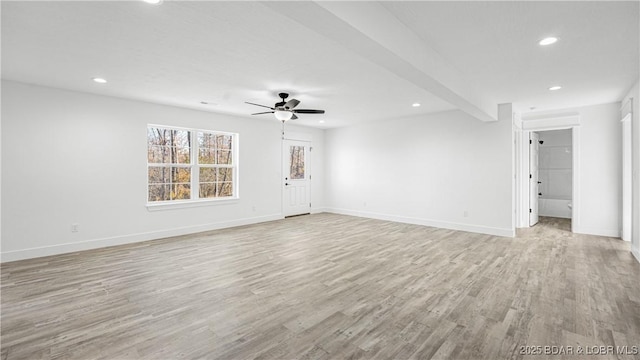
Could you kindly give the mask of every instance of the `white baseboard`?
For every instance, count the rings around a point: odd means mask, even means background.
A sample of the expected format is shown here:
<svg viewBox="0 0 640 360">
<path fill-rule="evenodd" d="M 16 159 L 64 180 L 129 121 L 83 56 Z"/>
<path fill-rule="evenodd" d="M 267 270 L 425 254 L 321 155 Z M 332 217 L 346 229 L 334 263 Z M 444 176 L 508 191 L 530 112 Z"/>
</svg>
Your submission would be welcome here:
<svg viewBox="0 0 640 360">
<path fill-rule="evenodd" d="M 264 216 L 213 223 L 148 232 L 105 238 L 88 240 L 72 243 L 67 243 L 50 246 L 33 248 L 4 252 L 0 253 L 0 262 L 7 262 L 60 254 L 126 244 L 158 239 L 174 236 L 186 235 L 195 233 L 258 223 L 283 219 L 282 214 L 273 214 Z"/>
<path fill-rule="evenodd" d="M 326 208 L 325 212 L 361 217 L 405 223 L 419 225 L 470 232 L 499 236 L 510 237 L 515 237 L 515 229 L 498 228 L 482 226 L 478 225 L 464 224 L 434 220 L 393 215 L 344 209 L 332 208 Z"/>
<path fill-rule="evenodd" d="M 611 237 L 619 238 L 621 234 L 619 229 L 611 229 L 589 228 L 580 226 L 572 230 L 575 233 L 600 236 Z"/>
<path fill-rule="evenodd" d="M 632 248 L 632 253 L 638 262 L 640 263 L 640 249 L 638 248 Z"/>
</svg>

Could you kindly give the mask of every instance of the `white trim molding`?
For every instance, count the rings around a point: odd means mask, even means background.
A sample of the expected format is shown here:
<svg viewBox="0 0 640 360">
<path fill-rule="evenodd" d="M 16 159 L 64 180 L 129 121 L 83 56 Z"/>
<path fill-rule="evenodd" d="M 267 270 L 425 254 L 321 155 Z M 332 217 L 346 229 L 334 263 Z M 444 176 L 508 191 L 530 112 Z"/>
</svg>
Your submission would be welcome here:
<svg viewBox="0 0 640 360">
<path fill-rule="evenodd" d="M 580 234 L 593 235 L 606 237 L 619 238 L 620 236 L 620 229 L 606 229 L 598 228 L 582 227 L 578 227 L 572 226 L 572 232 Z"/>
<path fill-rule="evenodd" d="M 620 114 L 622 119 L 623 118 L 628 115 L 631 115 L 633 111 L 633 99 L 634 98 L 630 97 L 622 104 L 620 110 L 621 114 Z"/>
<path fill-rule="evenodd" d="M 580 115 L 577 113 L 568 113 L 564 114 L 557 114 L 553 115 L 524 117 L 522 119 L 522 129 L 532 131 L 543 131 L 565 129 L 572 127 L 579 126 L 580 124 Z"/>
<path fill-rule="evenodd" d="M 100 248 L 141 242 L 175 236 L 187 235 L 202 232 L 265 222 L 283 219 L 282 213 L 263 216 L 213 223 L 149 232 L 104 238 L 87 240 L 79 242 L 67 243 L 55 245 L 4 252 L 0 253 L 0 262 L 7 262 L 41 257 Z"/>
<path fill-rule="evenodd" d="M 490 227 L 479 225 L 465 224 L 427 219 L 401 216 L 371 212 L 358 211 L 354 210 L 334 208 L 325 208 L 326 212 L 345 215 L 381 220 L 433 227 L 454 230 L 462 231 L 485 234 L 504 237 L 515 237 L 515 229 Z"/>
</svg>

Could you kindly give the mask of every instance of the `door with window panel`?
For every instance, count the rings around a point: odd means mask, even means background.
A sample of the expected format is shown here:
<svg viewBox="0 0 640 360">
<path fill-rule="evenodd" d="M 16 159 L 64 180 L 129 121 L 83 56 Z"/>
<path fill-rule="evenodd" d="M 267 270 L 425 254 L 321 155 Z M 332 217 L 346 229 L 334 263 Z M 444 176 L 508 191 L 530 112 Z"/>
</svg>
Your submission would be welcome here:
<svg viewBox="0 0 640 360">
<path fill-rule="evenodd" d="M 283 145 L 283 212 L 284 216 L 292 216 L 310 213 L 311 202 L 310 201 L 310 183 L 311 177 L 309 172 L 310 142 L 291 140 L 284 140 Z"/>
</svg>

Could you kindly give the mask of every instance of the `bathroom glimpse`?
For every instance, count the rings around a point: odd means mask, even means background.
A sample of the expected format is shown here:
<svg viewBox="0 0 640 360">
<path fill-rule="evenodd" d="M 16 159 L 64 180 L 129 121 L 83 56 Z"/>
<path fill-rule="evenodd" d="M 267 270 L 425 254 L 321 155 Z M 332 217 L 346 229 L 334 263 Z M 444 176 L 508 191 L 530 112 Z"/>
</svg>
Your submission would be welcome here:
<svg viewBox="0 0 640 360">
<path fill-rule="evenodd" d="M 563 218 L 571 218 L 572 198 L 572 136 L 571 129 L 564 130 L 542 131 L 538 132 L 540 141 L 539 152 L 539 192 L 538 207 L 540 216 L 545 216 Z"/>
</svg>

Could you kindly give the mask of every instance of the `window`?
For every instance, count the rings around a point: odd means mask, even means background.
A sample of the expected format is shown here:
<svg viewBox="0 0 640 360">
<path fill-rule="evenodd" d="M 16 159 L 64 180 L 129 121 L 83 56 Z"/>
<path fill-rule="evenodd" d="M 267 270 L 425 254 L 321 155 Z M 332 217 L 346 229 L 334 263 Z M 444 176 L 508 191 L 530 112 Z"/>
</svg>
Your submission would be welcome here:
<svg viewBox="0 0 640 360">
<path fill-rule="evenodd" d="M 305 177 L 304 170 L 305 172 L 304 150 L 304 146 L 290 146 L 290 179 L 304 179 Z"/>
<path fill-rule="evenodd" d="M 208 200 L 231 199 L 238 197 L 237 174 L 237 134 L 212 131 L 176 128 L 149 125 L 147 130 L 148 194 L 148 203 L 188 202 L 196 200 Z"/>
</svg>

